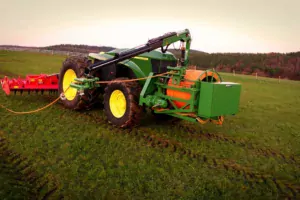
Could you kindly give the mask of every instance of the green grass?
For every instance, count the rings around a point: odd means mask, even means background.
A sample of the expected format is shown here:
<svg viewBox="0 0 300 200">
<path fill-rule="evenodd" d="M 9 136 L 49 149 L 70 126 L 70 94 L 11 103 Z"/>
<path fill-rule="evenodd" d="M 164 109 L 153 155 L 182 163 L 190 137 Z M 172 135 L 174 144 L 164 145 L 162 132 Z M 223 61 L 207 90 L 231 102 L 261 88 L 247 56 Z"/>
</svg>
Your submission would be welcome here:
<svg viewBox="0 0 300 200">
<path fill-rule="evenodd" d="M 59 73 L 59 70 L 62 65 L 62 63 L 66 56 L 60 56 L 56 55 L 54 56 L 50 54 L 35 53 L 29 52 L 16 52 L 0 51 L 0 78 L 7 74 L 8 77 L 15 76 L 19 76 L 23 77 L 27 74 L 36 74 L 45 73 L 47 74 L 52 73 Z"/>
<path fill-rule="evenodd" d="M 300 91 L 300 82 L 283 80 L 279 84 L 277 79 L 261 78 L 255 81 L 255 77 L 239 75 L 233 76 L 229 74 L 221 73 L 222 77 L 226 81 L 238 82 L 242 84 L 241 100 L 239 113 L 235 116 L 226 117 L 223 127 L 212 124 L 200 125 L 182 121 L 178 123 L 164 122 L 156 123 L 150 114 L 145 115 L 141 126 L 130 132 L 114 128 L 106 123 L 104 114 L 100 108 L 80 113 L 64 109 L 61 104 L 57 104 L 39 113 L 28 115 L 12 115 L 1 108 L 0 112 L 1 118 L 0 123 L 1 137 L 7 138 L 10 148 L 26 157 L 32 162 L 32 166 L 40 177 L 37 181 L 48 180 L 50 186 L 48 190 L 42 190 L 43 195 L 54 187 L 58 188 L 49 197 L 54 199 L 62 195 L 67 199 L 225 199 L 279 199 L 284 196 L 299 197 L 299 191 L 293 192 L 284 186 L 284 182 L 300 185 Z M 6 74 L 25 75 L 29 73 L 51 73 L 58 72 L 65 57 L 30 53 L 0 51 L 0 66 L 1 76 Z M 28 111 L 45 105 L 55 98 L 41 95 L 19 95 L 6 97 L 2 91 L 0 97 L 0 103 L 17 111 Z M 252 178 L 248 176 L 251 172 L 260 174 L 265 177 L 268 175 L 281 179 L 281 190 L 269 179 L 265 182 L 258 177 Z M 5 186 L 0 193 L 0 198 L 9 197 L 13 198 L 8 191 L 9 186 Z M 165 141 L 176 146 L 175 152 L 171 145 L 164 149 L 157 141 Z M 0 180 L 10 182 L 11 174 L 0 174 Z M 183 149 L 191 151 L 197 158 L 182 153 Z M 150 142 L 147 136 L 152 136 L 154 141 Z M 248 175 L 241 173 L 244 168 Z M 23 192 L 22 188 L 15 193 Z M 228 171 L 223 165 L 229 166 Z"/>
<path fill-rule="evenodd" d="M 1 164 L 0 165 L 0 195 L 1 199 L 21 199 L 25 197 L 30 197 L 28 190 L 32 189 L 30 185 L 25 183 L 21 184 L 16 180 L 17 176 L 16 175 L 17 173 L 12 166 L 8 166 L 5 162 L 5 157 L 4 159 L 1 155 L 0 160 Z"/>
</svg>

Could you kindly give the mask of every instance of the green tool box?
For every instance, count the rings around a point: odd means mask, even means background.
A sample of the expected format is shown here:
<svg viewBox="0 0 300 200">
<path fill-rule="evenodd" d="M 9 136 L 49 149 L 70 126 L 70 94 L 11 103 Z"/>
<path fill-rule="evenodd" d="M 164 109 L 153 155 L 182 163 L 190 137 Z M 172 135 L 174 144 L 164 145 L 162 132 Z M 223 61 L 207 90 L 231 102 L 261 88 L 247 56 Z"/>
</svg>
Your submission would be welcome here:
<svg viewBox="0 0 300 200">
<path fill-rule="evenodd" d="M 232 115 L 237 114 L 240 100 L 241 86 L 239 83 L 225 82 L 214 83 L 206 82 L 201 82 L 201 86 L 200 93 L 198 111 L 198 116 L 208 118 L 220 116 L 225 115 Z"/>
</svg>

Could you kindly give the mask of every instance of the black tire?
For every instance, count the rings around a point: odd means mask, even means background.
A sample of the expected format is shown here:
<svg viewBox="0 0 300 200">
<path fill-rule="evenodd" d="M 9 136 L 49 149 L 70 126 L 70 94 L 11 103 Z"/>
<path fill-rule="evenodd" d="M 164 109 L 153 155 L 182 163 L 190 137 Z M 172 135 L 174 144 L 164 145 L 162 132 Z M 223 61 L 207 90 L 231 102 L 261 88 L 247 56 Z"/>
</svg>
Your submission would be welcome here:
<svg viewBox="0 0 300 200">
<path fill-rule="evenodd" d="M 63 91 L 63 81 L 65 72 L 69 69 L 71 69 L 75 71 L 77 77 L 80 78 L 84 77 L 84 72 L 86 68 L 90 65 L 91 65 L 91 61 L 86 57 L 80 56 L 71 56 L 66 59 L 63 63 L 59 76 L 59 93 L 60 95 Z M 90 108 L 93 104 L 98 95 L 96 89 L 92 90 L 86 90 L 84 91 L 84 95 L 81 96 L 77 93 L 75 98 L 72 100 L 67 100 L 67 99 L 62 101 L 65 107 L 76 110 L 86 109 Z"/>
<path fill-rule="evenodd" d="M 138 82 L 111 82 L 106 86 L 104 94 L 104 110 L 107 117 L 107 120 L 114 125 L 118 127 L 125 128 L 131 128 L 135 126 L 139 125 L 143 110 L 143 107 L 139 106 L 139 96 L 141 91 L 141 87 Z M 115 90 L 119 90 L 124 94 L 126 101 L 126 110 L 124 114 L 124 115 L 119 118 L 115 117 L 112 112 L 110 108 L 110 99 L 111 95 Z M 126 78 L 118 78 L 114 80 L 129 80 Z"/>
</svg>

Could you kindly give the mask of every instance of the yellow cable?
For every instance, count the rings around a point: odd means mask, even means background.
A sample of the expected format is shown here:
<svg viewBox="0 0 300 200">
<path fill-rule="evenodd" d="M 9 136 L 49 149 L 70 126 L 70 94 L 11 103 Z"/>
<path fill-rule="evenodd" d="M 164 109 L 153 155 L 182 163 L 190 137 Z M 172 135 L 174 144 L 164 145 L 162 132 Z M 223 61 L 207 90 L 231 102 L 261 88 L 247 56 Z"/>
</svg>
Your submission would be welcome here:
<svg viewBox="0 0 300 200">
<path fill-rule="evenodd" d="M 152 78 L 162 76 L 166 74 L 172 74 L 172 72 L 166 72 L 164 73 L 163 73 L 151 76 L 141 78 L 131 79 L 125 80 L 121 80 L 105 81 L 98 81 L 95 83 L 100 83 L 104 84 L 104 83 L 119 82 L 131 82 L 135 81 L 144 80 L 150 78 Z"/>
<path fill-rule="evenodd" d="M 59 97 L 47 105 L 41 108 L 31 111 L 20 112 L 9 109 L 1 104 L 0 103 L 0 107 L 1 107 L 9 112 L 16 114 L 30 114 L 38 112 L 43 110 L 51 106 L 57 102 L 60 98 L 60 95 Z M 131 82 L 140 80 L 144 80 L 148 78 L 152 78 L 161 76 L 167 74 L 171 74 L 171 72 L 165 72 L 167 73 L 162 73 L 157 75 L 151 76 L 140 78 L 126 80 L 122 80 L 106 81 L 99 81 L 95 83 L 102 83 L 119 82 Z M 65 92 L 69 89 L 68 87 Z"/>
<path fill-rule="evenodd" d="M 0 103 L 0 107 L 1 107 L 9 112 L 13 113 L 14 114 L 30 114 L 38 112 L 43 110 L 49 107 L 57 102 L 61 98 L 59 95 L 59 97 L 55 99 L 55 100 L 43 107 L 32 111 L 28 111 L 20 112 L 9 109 L 1 104 Z M 68 87 L 65 92 L 70 88 Z"/>
<path fill-rule="evenodd" d="M 30 114 L 38 112 L 43 110 L 56 103 L 60 98 L 59 96 L 58 98 L 53 101 L 47 105 L 41 108 L 31 111 L 20 112 L 14 111 L 10 109 L 9 109 L 1 104 L 0 103 L 0 107 L 1 107 L 9 112 L 16 114 Z"/>
</svg>

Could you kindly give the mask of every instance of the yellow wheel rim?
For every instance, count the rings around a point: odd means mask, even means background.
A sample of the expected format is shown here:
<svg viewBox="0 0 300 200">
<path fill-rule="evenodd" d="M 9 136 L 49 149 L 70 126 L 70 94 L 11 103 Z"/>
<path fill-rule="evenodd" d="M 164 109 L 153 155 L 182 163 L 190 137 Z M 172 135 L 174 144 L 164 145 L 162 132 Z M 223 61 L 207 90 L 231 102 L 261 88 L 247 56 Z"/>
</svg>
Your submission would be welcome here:
<svg viewBox="0 0 300 200">
<path fill-rule="evenodd" d="M 111 95 L 109 100 L 109 104 L 111 112 L 116 118 L 120 118 L 125 114 L 126 110 L 126 100 L 125 96 L 123 92 L 119 90 L 114 90 Z"/>
<path fill-rule="evenodd" d="M 71 83 L 72 82 L 73 82 L 76 77 L 77 77 L 75 71 L 72 69 L 68 69 L 65 73 L 63 79 L 63 89 L 65 97 L 67 100 L 71 101 L 75 98 L 77 93 L 77 89 L 69 87 Z"/>
</svg>

